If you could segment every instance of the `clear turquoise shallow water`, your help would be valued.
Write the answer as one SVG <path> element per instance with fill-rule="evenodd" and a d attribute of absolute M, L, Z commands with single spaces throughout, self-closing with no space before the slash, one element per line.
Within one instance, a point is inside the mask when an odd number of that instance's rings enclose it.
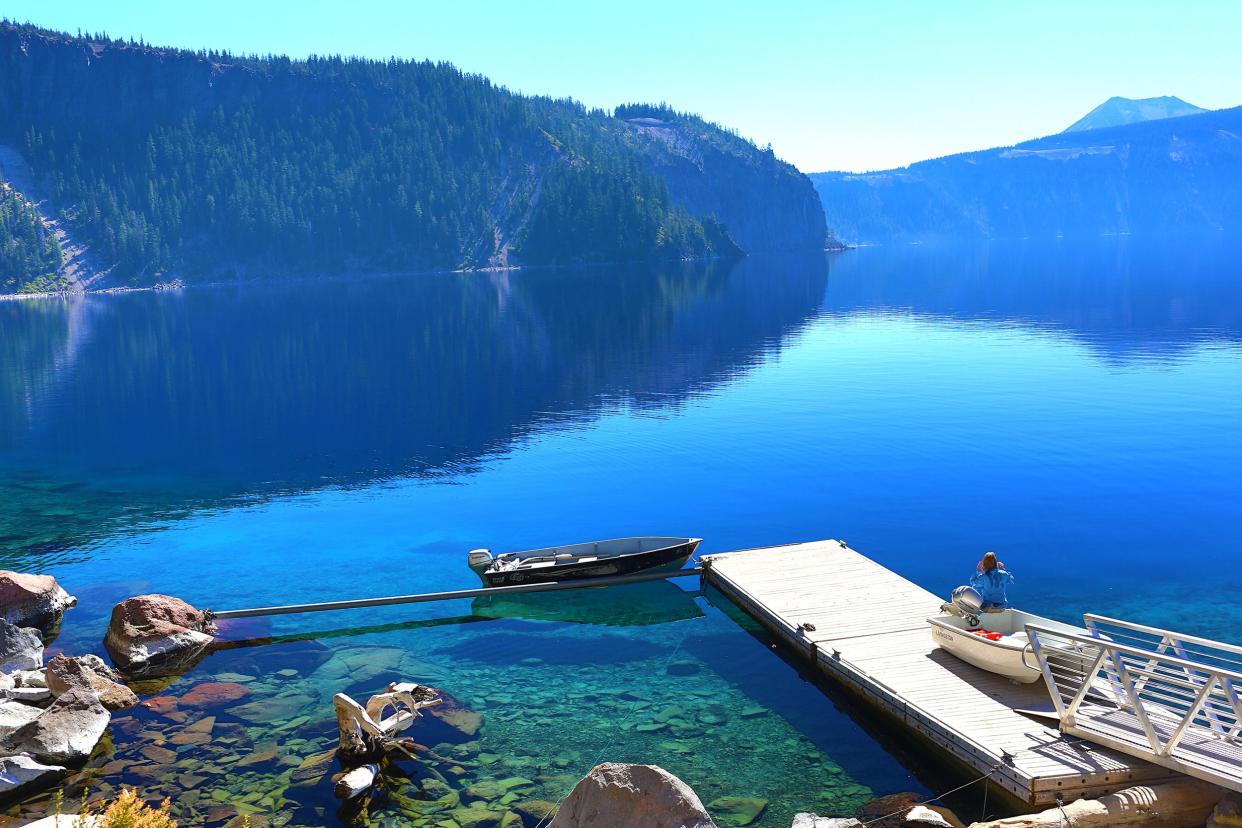
<path fill-rule="evenodd" d="M 53 572 L 80 600 L 57 643 L 73 651 L 97 647 L 111 604 L 132 593 L 161 590 L 214 609 L 471 586 L 463 555 L 469 548 L 519 549 L 581 539 L 656 533 L 702 535 L 704 552 L 835 536 L 939 593 L 965 580 L 983 549 L 995 548 L 1018 577 L 1013 598 L 1023 607 L 1069 620 L 1089 609 L 1237 641 L 1242 581 L 1242 293 L 1236 246 L 1219 239 L 1172 245 L 1113 238 L 1086 245 L 865 249 L 834 256 L 683 269 L 457 275 L 218 288 L 0 305 L 0 566 Z M 174 745 L 177 759 L 141 757 L 142 748 L 186 725 L 144 712 L 117 719 L 114 754 L 96 763 L 94 786 L 136 781 L 151 792 L 176 794 L 189 823 L 220 821 L 219 798 L 308 826 L 337 820 L 327 783 L 289 786 L 291 768 L 274 759 L 237 770 L 222 751 L 304 757 L 330 744 L 330 693 L 402 677 L 433 682 L 484 716 L 476 736 L 442 741 L 474 764 L 446 777 L 463 799 L 505 808 L 562 795 L 598 758 L 656 762 L 685 777 L 707 801 L 730 795 L 767 801 L 754 825 L 786 825 L 795 809 L 850 810 L 875 795 L 938 787 L 935 771 L 845 714 L 726 612 L 726 603 L 687 584 L 594 602 L 493 607 L 456 604 L 275 619 L 261 634 L 305 634 L 316 643 L 246 648 L 215 654 L 167 691 L 174 695 L 222 675 L 255 676 L 248 701 L 293 700 L 255 722 L 226 705 L 210 711 L 235 743 Z M 377 813 L 438 823 L 416 773 Z M 503 806 L 481 780 L 525 778 Z M 350 659 L 381 665 L 378 672 L 341 671 Z"/>

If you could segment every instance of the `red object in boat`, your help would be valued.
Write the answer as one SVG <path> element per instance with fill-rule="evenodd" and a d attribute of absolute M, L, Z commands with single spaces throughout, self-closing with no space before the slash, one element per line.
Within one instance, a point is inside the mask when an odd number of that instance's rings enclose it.
<path fill-rule="evenodd" d="M 969 631 L 971 633 L 987 639 L 991 641 L 998 641 L 1003 637 L 1003 633 L 981 629 L 974 629 Z"/>

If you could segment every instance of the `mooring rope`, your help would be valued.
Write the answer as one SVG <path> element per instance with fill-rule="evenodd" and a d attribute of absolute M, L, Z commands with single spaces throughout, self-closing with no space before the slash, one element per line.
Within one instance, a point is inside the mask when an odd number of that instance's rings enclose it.
<path fill-rule="evenodd" d="M 907 805 L 897 811 L 877 817 L 861 824 L 865 826 L 906 813 L 912 808 L 932 803 L 941 800 L 945 797 L 962 790 L 989 778 L 991 774 L 1003 766 L 1003 762 L 995 765 L 979 777 L 952 789 L 912 805 Z"/>
<path fill-rule="evenodd" d="M 1058 793 L 1056 799 L 1057 806 L 1061 813 L 1063 825 L 1069 826 L 1073 825 L 1072 819 L 1069 817 L 1064 808 L 1062 795 Z"/>

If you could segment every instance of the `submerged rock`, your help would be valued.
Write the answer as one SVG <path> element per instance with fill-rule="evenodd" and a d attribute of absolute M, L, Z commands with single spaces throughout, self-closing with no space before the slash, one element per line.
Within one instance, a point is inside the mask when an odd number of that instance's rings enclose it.
<path fill-rule="evenodd" d="M 695 792 L 677 777 L 656 766 L 614 763 L 602 763 L 591 770 L 574 788 L 561 805 L 548 828 L 717 828 Z"/>
<path fill-rule="evenodd" d="M 877 828 L 895 828 L 904 824 L 906 813 L 924 800 L 924 796 L 916 792 L 908 791 L 881 796 L 867 802 L 858 809 L 856 816 L 868 826 L 873 825 Z"/>
<path fill-rule="evenodd" d="M 110 711 L 124 710 L 134 706 L 139 702 L 134 692 L 121 683 L 121 677 L 100 658 L 94 655 L 71 657 L 58 655 L 48 663 L 45 674 L 47 687 L 53 696 L 59 697 L 75 687 L 87 688 L 95 693 L 103 707 Z"/>
<path fill-rule="evenodd" d="M 206 614 L 179 599 L 169 596 L 154 594 L 129 598 L 114 607 L 104 644 L 123 672 L 138 675 L 164 675 L 180 671 L 198 659 L 213 640 L 214 627 Z"/>
<path fill-rule="evenodd" d="M 317 669 L 311 677 L 316 683 L 331 685 L 347 684 L 346 691 L 358 687 L 369 688 L 393 679 L 400 680 L 399 665 L 406 651 L 402 649 L 393 647 L 359 646 L 339 650 L 331 654 L 330 658 Z"/>
<path fill-rule="evenodd" d="M 43 666 L 43 641 L 38 628 L 19 626 L 0 617 L 0 673 L 11 673 L 19 671 L 36 670 Z"/>
<path fill-rule="evenodd" d="M 517 823 L 504 823 L 506 813 L 492 810 L 485 808 L 478 802 L 467 807 L 456 808 L 451 813 L 452 820 L 462 828 L 500 828 L 504 825 L 508 828 L 508 825 L 520 826 L 520 816 Z"/>
<path fill-rule="evenodd" d="M 447 694 L 441 694 L 442 704 L 428 708 L 425 712 L 468 737 L 473 737 L 477 735 L 483 724 L 483 718 L 482 714 L 469 709 Z"/>
<path fill-rule="evenodd" d="M 42 761 L 70 763 L 80 762 L 88 757 L 105 732 L 110 720 L 110 715 L 93 692 L 85 688 L 74 688 L 65 693 L 36 718 L 15 730 L 0 745 L 0 750 L 8 750 L 14 753 L 28 753 Z"/>
<path fill-rule="evenodd" d="M 317 782 L 329 773 L 332 767 L 336 752 L 335 747 L 304 758 L 292 772 L 290 779 L 293 784 L 312 782 Z"/>
<path fill-rule="evenodd" d="M 76 604 L 76 599 L 61 588 L 53 576 L 24 574 L 0 569 L 0 619 L 21 627 L 32 627 L 38 629 L 43 636 L 53 635 L 58 628 L 64 612 Z"/>
<path fill-rule="evenodd" d="M 556 804 L 546 800 L 528 800 L 515 802 L 513 808 L 520 814 L 530 820 L 541 823 L 550 817 L 556 811 Z"/>
<path fill-rule="evenodd" d="M 66 773 L 66 767 L 44 764 L 25 753 L 0 758 L 0 800 L 5 800 L 21 792 L 26 793 L 49 786 Z"/>
<path fill-rule="evenodd" d="M 309 705 L 317 702 L 317 696 L 306 688 L 288 690 L 274 696 L 260 698 L 231 708 L 227 712 L 236 717 L 253 724 L 266 725 L 290 719 L 301 712 Z"/>
<path fill-rule="evenodd" d="M 251 695 L 251 690 L 240 683 L 230 682 L 207 682 L 196 686 L 178 699 L 178 706 L 196 709 L 209 708 L 239 701 Z"/>
<path fill-rule="evenodd" d="M 747 826 L 752 824 L 766 808 L 768 804 L 764 799 L 749 797 L 726 796 L 715 799 L 708 804 L 708 810 L 727 824 L 741 826 Z"/>
<path fill-rule="evenodd" d="M 141 706 L 159 715 L 165 716 L 176 711 L 177 707 L 177 698 L 170 696 L 157 696 L 146 699 L 140 703 Z"/>

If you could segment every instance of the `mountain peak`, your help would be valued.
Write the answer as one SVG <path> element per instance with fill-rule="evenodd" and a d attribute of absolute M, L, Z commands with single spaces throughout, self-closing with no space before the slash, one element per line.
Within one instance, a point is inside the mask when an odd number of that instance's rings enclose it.
<path fill-rule="evenodd" d="M 1114 96 L 1090 111 L 1087 115 L 1063 131 L 1067 133 L 1104 128 L 1139 122 L 1171 118 L 1203 113 L 1208 111 L 1184 101 L 1174 96 L 1166 96 L 1141 99 L 1131 99 L 1119 96 Z"/>

